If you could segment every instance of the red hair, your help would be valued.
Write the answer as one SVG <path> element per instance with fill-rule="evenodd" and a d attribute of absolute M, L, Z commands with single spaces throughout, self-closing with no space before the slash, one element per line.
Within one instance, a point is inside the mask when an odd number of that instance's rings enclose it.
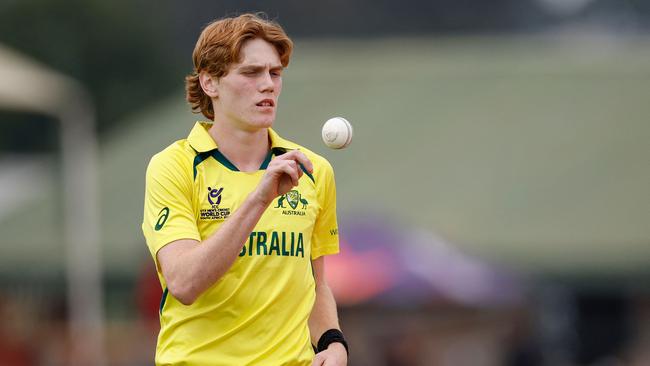
<path fill-rule="evenodd" d="M 240 62 L 240 52 L 243 45 L 246 41 L 257 38 L 261 38 L 274 46 L 278 53 L 283 67 L 288 66 L 293 47 L 293 43 L 278 23 L 262 18 L 262 14 L 244 14 L 239 16 L 220 19 L 212 22 L 205 27 L 200 35 L 193 52 L 194 71 L 186 77 L 186 99 L 190 104 L 194 113 L 201 113 L 211 121 L 214 117 L 214 112 L 211 99 L 203 90 L 199 81 L 199 74 L 204 71 L 215 77 L 219 78 L 226 75 L 231 64 Z"/>

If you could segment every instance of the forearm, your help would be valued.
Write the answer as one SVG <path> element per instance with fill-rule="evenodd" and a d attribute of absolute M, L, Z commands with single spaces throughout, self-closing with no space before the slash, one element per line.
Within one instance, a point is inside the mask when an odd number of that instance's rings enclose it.
<path fill-rule="evenodd" d="M 321 335 L 326 331 L 333 328 L 340 329 L 337 312 L 336 303 L 330 288 L 325 282 L 321 284 L 317 284 L 316 291 L 316 299 L 308 322 L 310 331 L 312 344 L 316 345 Z"/>
<path fill-rule="evenodd" d="M 179 250 L 165 277 L 168 282 L 168 287 L 174 296 L 186 304 L 190 304 L 199 296 L 221 278 L 233 264 L 241 250 L 242 246 L 248 239 L 251 232 L 268 206 L 268 204 L 256 198 L 254 191 L 243 203 L 221 226 L 217 231 L 197 245 L 192 245 L 186 250 Z"/>
<path fill-rule="evenodd" d="M 316 299 L 308 322 L 310 330 L 311 339 L 311 343 L 319 347 L 318 352 L 313 361 L 312 365 L 323 366 L 323 365 L 342 366 L 347 364 L 348 355 L 347 346 L 340 342 L 328 337 L 332 336 L 331 332 L 320 345 L 319 342 L 324 333 L 331 329 L 335 329 L 340 330 L 338 319 L 335 299 L 325 279 L 325 262 L 324 257 L 320 257 L 312 261 L 316 286 Z"/>

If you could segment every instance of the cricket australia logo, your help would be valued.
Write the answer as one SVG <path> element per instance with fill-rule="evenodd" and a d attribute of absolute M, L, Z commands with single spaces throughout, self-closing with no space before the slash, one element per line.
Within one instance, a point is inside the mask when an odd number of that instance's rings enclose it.
<path fill-rule="evenodd" d="M 211 207 L 209 208 L 205 208 L 200 210 L 200 220 L 225 220 L 230 214 L 230 208 L 224 208 L 220 206 L 222 199 L 222 193 L 224 189 L 223 187 L 219 188 L 215 188 L 207 187 L 208 192 L 207 195 L 207 199 Z"/>
<path fill-rule="evenodd" d="M 282 213 L 284 215 L 305 216 L 305 211 L 309 203 L 305 198 L 302 198 L 300 193 L 296 190 L 292 190 L 279 197 L 277 204 L 274 208 L 283 208 Z M 285 202 L 290 206 L 289 209 L 284 209 L 287 207 L 284 206 Z"/>

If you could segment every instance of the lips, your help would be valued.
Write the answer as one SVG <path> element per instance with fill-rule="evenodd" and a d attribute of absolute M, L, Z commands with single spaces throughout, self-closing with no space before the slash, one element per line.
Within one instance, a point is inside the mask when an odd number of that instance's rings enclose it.
<path fill-rule="evenodd" d="M 262 107 L 273 107 L 275 106 L 275 102 L 271 99 L 264 99 L 256 104 L 257 106 Z"/>

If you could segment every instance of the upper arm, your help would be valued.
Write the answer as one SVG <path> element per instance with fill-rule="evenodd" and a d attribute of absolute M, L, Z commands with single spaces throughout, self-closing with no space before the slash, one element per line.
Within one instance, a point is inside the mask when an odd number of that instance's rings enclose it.
<path fill-rule="evenodd" d="M 183 160 L 173 152 L 165 151 L 152 158 L 147 169 L 143 219 L 142 228 L 150 252 L 159 269 L 158 252 L 170 243 L 183 239 L 201 240 L 192 203 L 193 191 L 193 183 L 191 175 L 191 165 L 188 167 L 183 164 Z"/>

